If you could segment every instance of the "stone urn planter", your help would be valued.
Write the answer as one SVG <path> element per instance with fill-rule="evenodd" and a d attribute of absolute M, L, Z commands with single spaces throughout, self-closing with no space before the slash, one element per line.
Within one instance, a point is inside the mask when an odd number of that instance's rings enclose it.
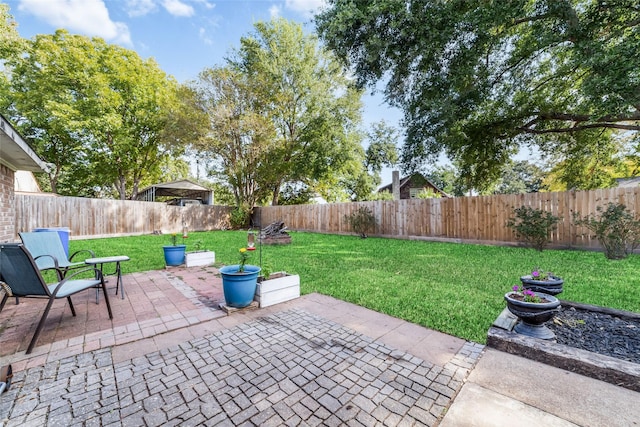
<path fill-rule="evenodd" d="M 559 310 L 560 305 L 560 301 L 554 296 L 538 292 L 531 292 L 539 302 L 535 302 L 525 301 L 522 292 L 513 291 L 506 294 L 504 297 L 507 303 L 507 307 L 510 312 L 520 319 L 514 330 L 515 332 L 536 338 L 550 340 L 555 338 L 555 334 L 543 324 L 553 318 Z"/>
<path fill-rule="evenodd" d="M 249 306 L 253 300 L 256 292 L 257 279 L 261 268 L 254 265 L 245 265 L 242 272 L 239 271 L 239 265 L 230 265 L 219 268 L 222 278 L 224 295 L 226 304 L 230 307 L 239 308 L 243 308 Z"/>
<path fill-rule="evenodd" d="M 554 296 L 562 293 L 563 289 L 563 279 L 557 276 L 549 275 L 543 280 L 537 279 L 530 275 L 522 276 L 520 278 L 524 288 L 531 290 L 535 292 L 539 292 Z"/>

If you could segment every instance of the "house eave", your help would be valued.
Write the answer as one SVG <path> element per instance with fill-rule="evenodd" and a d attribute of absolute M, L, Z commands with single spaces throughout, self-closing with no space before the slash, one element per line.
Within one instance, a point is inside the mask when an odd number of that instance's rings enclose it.
<path fill-rule="evenodd" d="M 6 166 L 13 171 L 21 170 L 33 172 L 43 172 L 48 170 L 48 164 L 40 159 L 27 143 L 9 122 L 0 114 L 0 163 Z"/>

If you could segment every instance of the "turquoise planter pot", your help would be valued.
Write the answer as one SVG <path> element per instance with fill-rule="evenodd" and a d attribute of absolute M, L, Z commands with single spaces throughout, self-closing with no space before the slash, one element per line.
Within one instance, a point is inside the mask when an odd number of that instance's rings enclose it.
<path fill-rule="evenodd" d="M 227 305 L 231 307 L 240 308 L 249 306 L 254 299 L 257 283 L 257 279 L 261 268 L 253 265 L 245 265 L 245 272 L 238 272 L 239 265 L 225 266 L 220 268 L 220 272 L 222 277 L 224 297 Z"/>
<path fill-rule="evenodd" d="M 163 246 L 164 252 L 165 264 L 168 266 L 178 266 L 184 264 L 185 258 L 186 245 L 177 245 L 175 246 Z"/>

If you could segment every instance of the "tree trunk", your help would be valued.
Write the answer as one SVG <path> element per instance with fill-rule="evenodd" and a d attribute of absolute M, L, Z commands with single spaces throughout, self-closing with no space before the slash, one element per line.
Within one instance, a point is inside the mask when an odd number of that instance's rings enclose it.
<path fill-rule="evenodd" d="M 138 180 L 134 180 L 132 192 L 130 199 L 131 200 L 135 200 L 138 194 L 138 186 L 139 182 Z"/>
<path fill-rule="evenodd" d="M 126 200 L 126 189 L 125 180 L 124 176 L 120 175 L 118 179 L 117 188 L 117 192 L 118 190 L 120 200 Z"/>
<path fill-rule="evenodd" d="M 279 203 L 279 197 L 281 184 L 279 181 L 274 187 L 272 197 L 272 206 L 277 206 Z"/>

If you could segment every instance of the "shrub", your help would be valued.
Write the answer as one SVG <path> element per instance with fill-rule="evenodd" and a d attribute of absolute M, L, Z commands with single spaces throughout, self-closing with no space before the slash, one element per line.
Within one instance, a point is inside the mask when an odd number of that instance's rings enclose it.
<path fill-rule="evenodd" d="M 422 189 L 417 195 L 417 198 L 420 199 L 441 198 L 443 197 L 440 193 L 436 193 L 433 189 L 428 188 L 424 188 L 426 189 Z"/>
<path fill-rule="evenodd" d="M 604 210 L 601 205 L 597 207 L 598 217 L 587 215 L 582 219 L 578 213 L 574 213 L 574 221 L 575 225 L 584 227 L 590 230 L 602 245 L 604 248 L 604 255 L 609 259 L 624 259 L 637 248 L 640 243 L 640 221 L 634 218 L 633 214 L 627 210 L 625 204 L 616 204 L 610 202 Z"/>
<path fill-rule="evenodd" d="M 229 219 L 231 227 L 234 229 L 240 229 L 245 228 L 249 225 L 250 219 L 250 211 L 242 206 L 237 206 L 231 211 Z"/>
<path fill-rule="evenodd" d="M 366 199 L 368 201 L 381 201 L 394 200 L 393 195 L 390 191 L 384 191 L 371 193 Z"/>
<path fill-rule="evenodd" d="M 546 211 L 525 206 L 518 208 L 514 208 L 515 217 L 510 218 L 506 225 L 515 232 L 516 239 L 522 242 L 525 246 L 534 248 L 540 252 L 546 247 L 550 240 L 550 234 L 557 229 L 557 224 L 560 218 Z"/>
<path fill-rule="evenodd" d="M 372 211 L 367 207 L 361 207 L 356 211 L 349 215 L 345 215 L 345 219 L 350 225 L 352 230 L 360 235 L 361 238 L 366 238 L 368 232 L 375 230 L 376 222 L 375 216 L 374 216 Z"/>

